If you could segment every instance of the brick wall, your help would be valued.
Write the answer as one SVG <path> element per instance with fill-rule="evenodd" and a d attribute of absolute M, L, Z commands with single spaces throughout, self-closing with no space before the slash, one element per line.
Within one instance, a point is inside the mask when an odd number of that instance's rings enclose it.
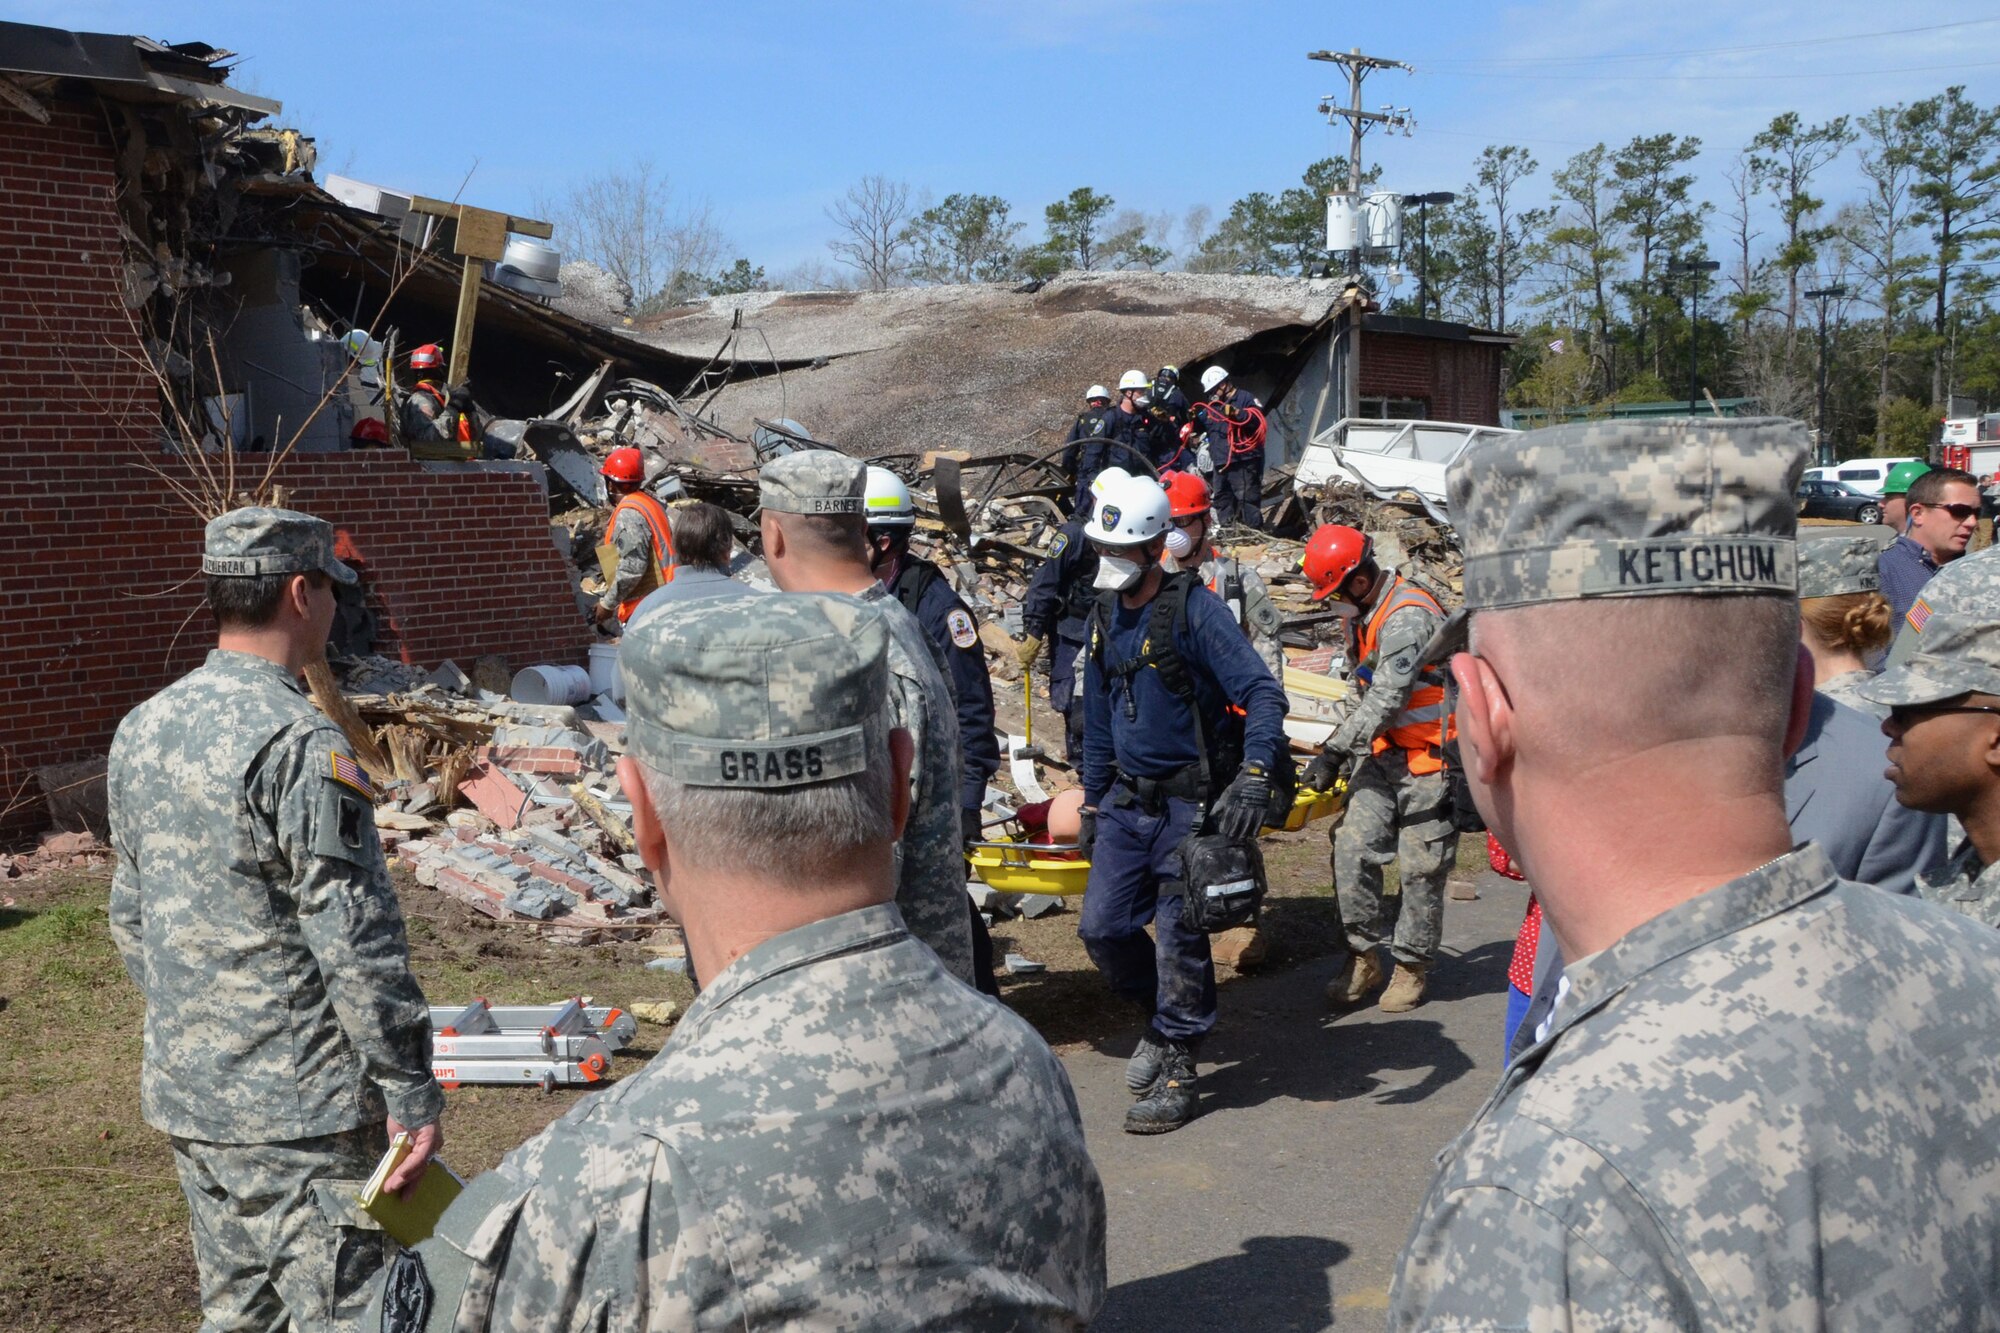
<path fill-rule="evenodd" d="M 1429 401 L 1431 419 L 1498 425 L 1499 379 L 1504 349 L 1497 345 L 1413 337 L 1391 333 L 1365 333 L 1361 340 L 1360 392 L 1363 397 L 1419 398 Z"/>
<path fill-rule="evenodd" d="M 0 807 L 39 766 L 103 754 L 117 722 L 132 706 L 200 661 L 214 630 L 201 602 L 199 522 L 143 464 L 149 458 L 178 475 L 188 462 L 145 450 L 157 409 L 154 391 L 126 354 L 135 344 L 120 298 L 121 255 L 112 197 L 111 145 L 97 114 L 61 107 L 47 128 L 0 104 L 0 527 Z M 332 521 L 363 574 L 381 627 L 377 650 L 425 665 L 498 653 L 516 667 L 533 662 L 583 662 L 590 637 L 577 611 L 564 564 L 549 537 L 546 502 L 534 476 L 519 473 L 427 472 L 399 452 L 300 456 L 277 475 L 295 505 Z"/>

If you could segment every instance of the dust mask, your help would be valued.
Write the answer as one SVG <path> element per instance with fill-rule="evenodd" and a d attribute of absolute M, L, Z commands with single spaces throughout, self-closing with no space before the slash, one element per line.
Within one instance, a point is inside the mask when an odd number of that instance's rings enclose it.
<path fill-rule="evenodd" d="M 1093 586 L 1098 590 L 1123 591 L 1135 585 L 1143 576 L 1144 568 L 1140 563 L 1120 556 L 1100 555 L 1098 567 Z"/>
<path fill-rule="evenodd" d="M 1166 552 L 1177 559 L 1187 556 L 1193 549 L 1194 544 L 1191 536 L 1185 529 L 1174 527 L 1167 532 L 1165 539 Z"/>

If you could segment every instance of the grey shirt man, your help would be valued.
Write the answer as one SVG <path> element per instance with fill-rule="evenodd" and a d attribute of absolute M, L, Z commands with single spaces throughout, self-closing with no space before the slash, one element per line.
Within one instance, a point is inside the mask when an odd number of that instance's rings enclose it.
<path fill-rule="evenodd" d="M 1787 763 L 1785 790 L 1787 819 L 1797 842 L 1818 842 L 1841 877 L 1898 894 L 1914 893 L 1919 875 L 1941 865 L 1947 854 L 1947 818 L 1907 808 L 1896 801 L 1894 785 L 1884 775 L 1885 740 L 1876 719 L 1820 694 L 1815 697 L 1806 737 Z"/>
<path fill-rule="evenodd" d="M 426 1242 L 390 1272 L 380 1304 L 388 1328 L 450 1329 L 1082 1329 L 1096 1315 L 1105 1294 L 1105 1203 L 1062 1066 L 1025 1021 L 955 980 L 909 932 L 892 902 L 814 920 L 757 944 L 711 977 L 661 1053 L 643 1070 L 584 1103 L 467 1187 Z M 846 596 L 782 595 L 667 610 L 626 637 L 634 755 L 650 769 L 690 786 L 786 789 L 861 771 L 868 758 L 861 731 L 885 707 L 887 634 L 881 612 Z"/>

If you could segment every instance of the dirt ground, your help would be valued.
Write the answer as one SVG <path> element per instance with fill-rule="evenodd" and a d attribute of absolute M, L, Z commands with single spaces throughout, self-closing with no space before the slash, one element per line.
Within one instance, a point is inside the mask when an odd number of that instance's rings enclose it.
<path fill-rule="evenodd" d="M 106 917 L 107 873 L 70 871 L 0 884 L 0 1036 L 5 1042 L 5 1077 L 0 1082 L 0 1175 L 0 1330 L 187 1331 L 200 1322 L 186 1216 L 166 1139 L 140 1120 L 138 1100 L 142 1005 L 110 942 Z M 684 1009 L 692 993 L 683 977 L 644 970 L 648 951 L 638 943 L 578 947 L 544 943 L 526 927 L 493 922 L 396 871 L 416 972 L 432 1001 L 548 1002 L 578 994 L 616 1005 L 669 997 Z M 1076 939 L 1074 905 L 1038 920 L 1005 921 L 995 928 L 996 946 L 1045 964 L 1046 973 L 1002 979 L 1003 996 L 1061 1050 L 1130 1027 L 1130 1013 L 1111 998 Z M 1328 954 L 1336 944 L 1323 827 L 1269 839 L 1265 847 L 1275 890 L 1266 912 L 1272 952 L 1258 972 L 1270 974 Z M 467 1087 L 448 1095 L 445 1156 L 460 1173 L 478 1173 L 590 1093 Z M 642 1022 L 636 1045 L 614 1058 L 614 1075 L 627 1077 L 660 1048 L 668 1030 Z M 1463 860 L 1469 867 L 1484 858 L 1478 840 L 1468 839 Z"/>

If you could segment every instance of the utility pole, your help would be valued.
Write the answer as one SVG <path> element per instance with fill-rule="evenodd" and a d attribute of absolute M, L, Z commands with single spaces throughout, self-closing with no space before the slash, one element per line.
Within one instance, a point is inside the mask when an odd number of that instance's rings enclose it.
<path fill-rule="evenodd" d="M 1348 198 L 1351 212 L 1360 226 L 1361 148 L 1364 133 L 1376 124 L 1408 134 L 1413 122 L 1408 109 L 1384 105 L 1379 113 L 1362 110 L 1361 89 L 1367 74 L 1378 69 L 1397 69 L 1414 72 L 1408 63 L 1365 55 L 1354 47 L 1345 53 L 1328 50 L 1309 52 L 1308 59 L 1337 64 L 1346 69 L 1349 85 L 1347 106 L 1339 106 L 1331 93 L 1320 99 L 1319 110 L 1331 122 L 1336 116 L 1347 120 L 1351 132 L 1348 157 Z M 1355 296 L 1347 311 L 1347 348 L 1341 416 L 1354 416 L 1359 410 L 1360 334 L 1364 315 L 1360 284 L 1363 237 L 1356 235 L 1354 247 L 1350 249 L 1349 277 Z"/>
<path fill-rule="evenodd" d="M 1817 304 L 1818 332 L 1817 402 L 1815 424 L 1817 438 L 1817 464 L 1824 466 L 1835 463 L 1835 452 L 1827 427 L 1827 356 L 1828 352 L 1827 329 L 1827 307 L 1829 301 L 1845 297 L 1848 291 L 1843 284 L 1807 291 L 1803 295 Z"/>

